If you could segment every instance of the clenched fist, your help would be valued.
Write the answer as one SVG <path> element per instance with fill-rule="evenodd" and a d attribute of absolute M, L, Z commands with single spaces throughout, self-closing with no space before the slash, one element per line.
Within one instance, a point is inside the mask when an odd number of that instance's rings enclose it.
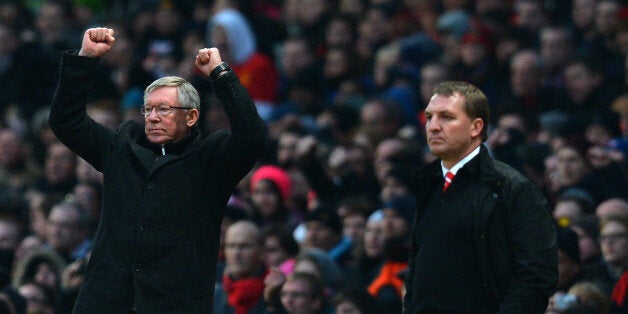
<path fill-rule="evenodd" d="M 112 29 L 106 28 L 89 28 L 84 34 L 81 49 L 79 52 L 79 56 L 96 57 L 100 57 L 110 51 L 113 47 L 115 41 L 114 32 Z"/>
<path fill-rule="evenodd" d="M 217 48 L 213 47 L 214 48 L 206 48 L 200 49 L 197 55 L 195 62 L 196 66 L 206 75 L 209 75 L 214 68 L 219 65 L 222 61 L 220 54 Z"/>

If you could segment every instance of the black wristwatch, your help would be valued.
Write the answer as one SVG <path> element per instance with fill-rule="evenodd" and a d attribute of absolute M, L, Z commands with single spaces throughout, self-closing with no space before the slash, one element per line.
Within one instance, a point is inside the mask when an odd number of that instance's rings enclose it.
<path fill-rule="evenodd" d="M 220 73 L 224 71 L 231 70 L 231 69 L 227 63 L 226 62 L 222 62 L 211 71 L 209 76 L 211 80 L 215 80 L 218 79 Z"/>

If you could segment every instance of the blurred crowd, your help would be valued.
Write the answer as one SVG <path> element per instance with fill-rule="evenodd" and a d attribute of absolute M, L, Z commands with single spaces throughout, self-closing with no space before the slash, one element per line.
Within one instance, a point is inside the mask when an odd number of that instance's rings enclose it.
<path fill-rule="evenodd" d="M 492 108 L 487 147 L 494 157 L 518 169 L 538 185 L 550 201 L 552 214 L 556 221 L 559 252 L 559 282 L 546 313 L 607 313 L 628 311 L 628 147 L 628 0 L 235 0 L 96 0 L 34 1 L 0 0 L 0 287 L 0 313 L 69 313 L 79 288 L 98 223 L 103 175 L 57 141 L 47 124 L 49 106 L 58 80 L 60 51 L 79 49 L 83 32 L 87 27 L 102 26 L 115 29 L 116 47 L 100 61 L 87 113 L 95 120 L 113 129 L 126 119 L 142 121 L 143 88 L 159 77 L 173 75 L 188 79 L 202 94 L 200 130 L 205 133 L 229 127 L 220 102 L 214 97 L 209 79 L 195 69 L 194 58 L 200 48 L 217 46 L 249 92 L 271 133 L 265 154 L 232 194 L 225 215 L 216 291 L 216 313 L 401 313 L 403 282 L 414 209 L 413 170 L 434 159 L 425 144 L 423 111 L 437 83 L 447 80 L 469 81 L 486 93 Z"/>

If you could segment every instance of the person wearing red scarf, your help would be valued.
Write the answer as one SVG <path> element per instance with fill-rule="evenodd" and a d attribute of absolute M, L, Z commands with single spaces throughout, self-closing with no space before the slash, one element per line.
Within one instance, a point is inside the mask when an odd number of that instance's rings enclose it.
<path fill-rule="evenodd" d="M 267 272 L 262 261 L 263 245 L 263 237 L 260 228 L 252 222 L 247 220 L 243 220 L 235 223 L 228 228 L 225 234 L 225 244 L 224 251 L 226 263 L 222 283 L 217 285 L 215 293 L 214 313 L 226 313 L 243 314 L 266 313 L 266 305 L 263 298 L 264 282 Z"/>

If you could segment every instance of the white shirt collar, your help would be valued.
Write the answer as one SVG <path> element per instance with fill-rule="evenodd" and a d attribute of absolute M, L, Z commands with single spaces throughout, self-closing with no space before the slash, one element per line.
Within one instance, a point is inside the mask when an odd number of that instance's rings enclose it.
<path fill-rule="evenodd" d="M 451 169 L 447 169 L 444 165 L 442 161 L 441 162 L 441 166 L 443 177 L 445 176 L 448 171 L 452 172 L 455 176 L 457 174 L 458 170 L 459 170 L 467 163 L 477 155 L 479 154 L 480 150 L 480 146 L 479 146 L 452 167 Z"/>

